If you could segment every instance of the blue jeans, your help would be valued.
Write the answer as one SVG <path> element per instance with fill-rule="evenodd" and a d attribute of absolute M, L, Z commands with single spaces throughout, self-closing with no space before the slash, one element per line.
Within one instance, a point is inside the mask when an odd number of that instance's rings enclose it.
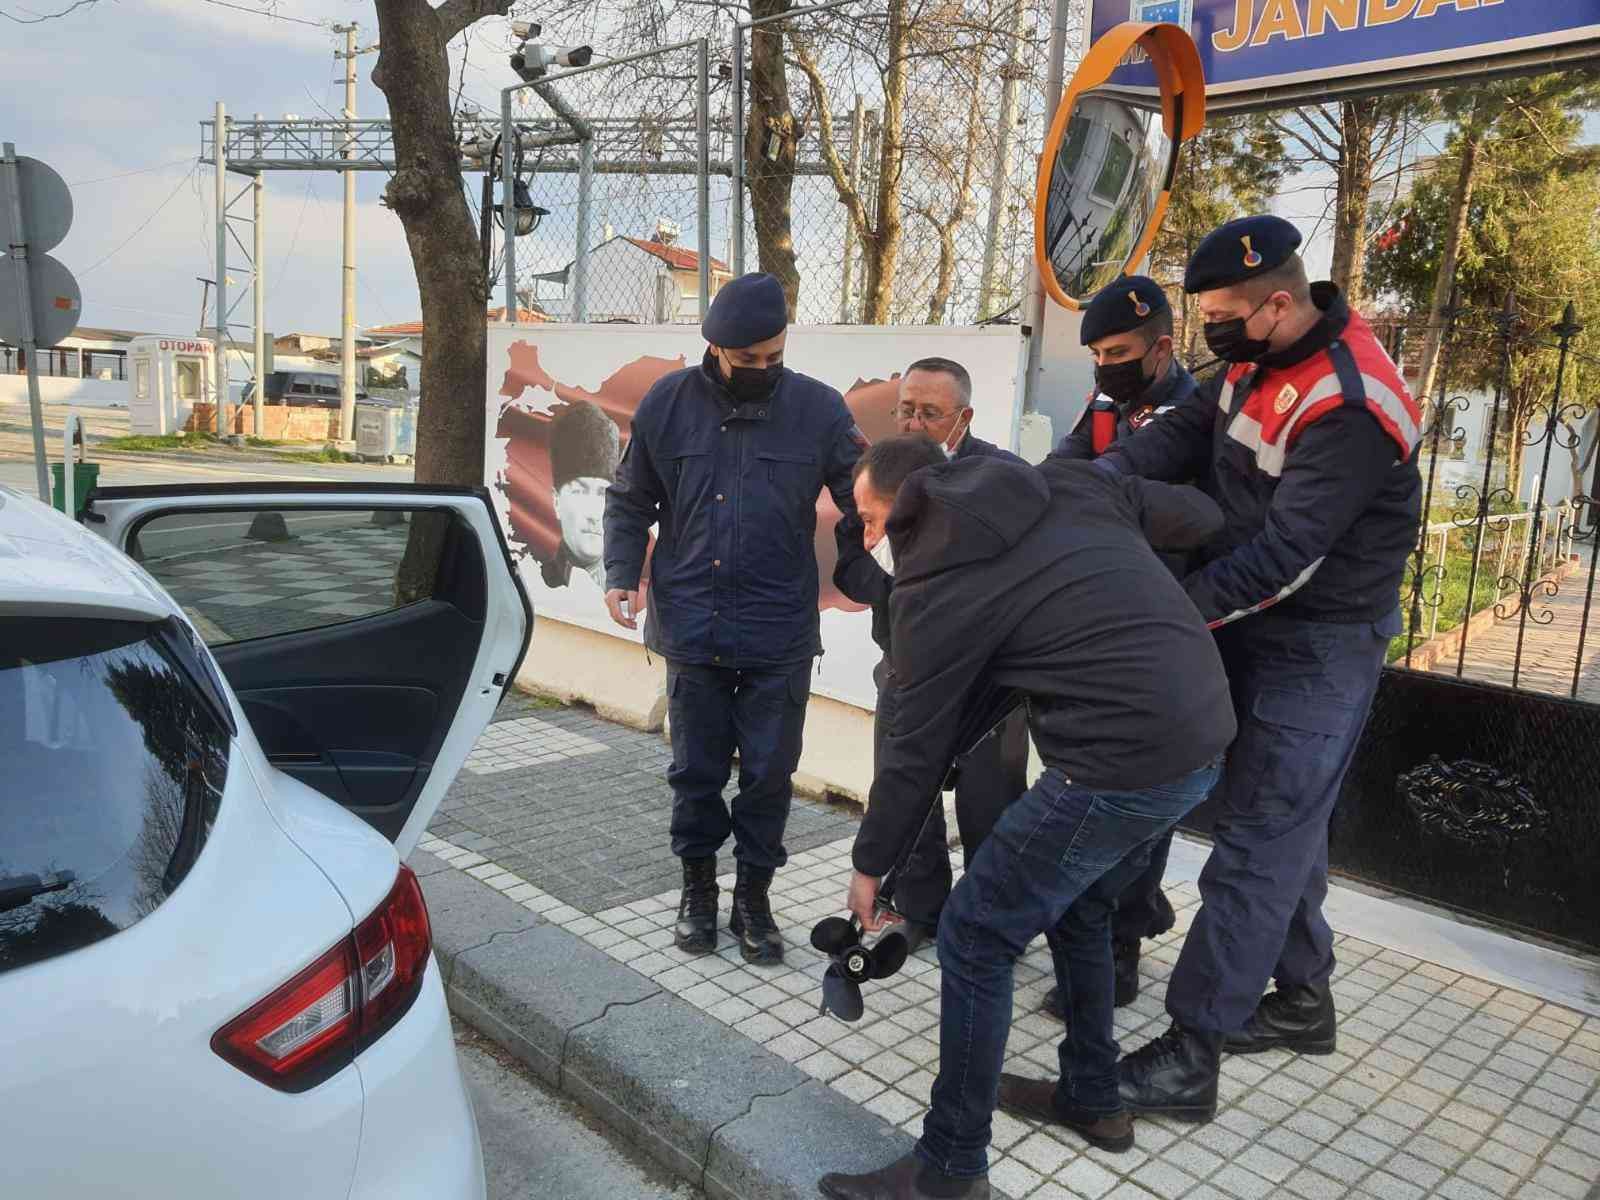
<path fill-rule="evenodd" d="M 1151 849 L 1179 820 L 1205 798 L 1219 773 L 1216 762 L 1164 785 L 1133 791 L 1078 788 L 1053 768 L 1007 809 L 953 892 L 941 918 L 938 941 L 942 978 L 939 1073 L 917 1151 L 945 1174 L 969 1177 L 983 1174 L 1012 1010 L 1014 964 L 1035 936 L 1059 925 L 1073 904 L 1111 874 L 1096 894 L 1098 914 L 1085 918 L 1081 945 L 1077 937 L 1067 958 L 1072 1016 L 1063 1058 L 1063 1100 L 1094 1113 L 1119 1109 L 1112 1018 L 1114 989 L 1109 919 L 1119 890 L 1147 866 Z M 1128 870 L 1117 870 L 1132 854 Z"/>

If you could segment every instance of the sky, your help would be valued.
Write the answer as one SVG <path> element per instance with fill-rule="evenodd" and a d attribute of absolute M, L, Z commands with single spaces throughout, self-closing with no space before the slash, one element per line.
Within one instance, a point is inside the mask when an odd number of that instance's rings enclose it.
<path fill-rule="evenodd" d="M 200 322 L 202 286 L 195 278 L 214 275 L 213 175 L 209 165 L 197 165 L 201 125 L 221 98 L 232 116 L 337 115 L 343 100 L 342 63 L 332 56 L 344 38 L 323 28 L 242 12 L 203 0 L 100 0 L 59 19 L 28 25 L 0 19 L 0 137 L 55 168 L 72 188 L 74 227 L 53 254 L 75 272 L 83 292 L 82 324 L 160 333 L 193 333 Z M 272 332 L 338 332 L 340 315 L 341 183 L 332 172 L 281 172 L 267 175 L 266 253 L 267 323 Z M 386 176 L 357 173 L 357 323 L 363 326 L 417 319 L 420 312 L 410 260 L 399 221 L 378 203 Z M 497 88 L 515 80 L 505 63 L 506 21 L 490 18 L 475 36 L 465 91 L 487 111 L 498 111 Z M 284 18 L 359 22 L 358 46 L 377 41 L 376 18 L 367 0 L 282 0 L 271 7 Z M 384 95 L 369 81 L 376 54 L 358 58 L 357 115 L 385 117 Z M 64 9 L 71 0 L 0 0 L 0 10 L 22 18 Z M 248 288 L 248 269 L 229 253 L 237 288 Z M 234 316 L 248 327 L 251 306 L 247 297 Z M 229 0 L 248 8 L 268 8 L 267 0 Z M 230 195 L 249 183 L 233 175 Z M 249 214 L 248 198 L 234 211 Z"/>

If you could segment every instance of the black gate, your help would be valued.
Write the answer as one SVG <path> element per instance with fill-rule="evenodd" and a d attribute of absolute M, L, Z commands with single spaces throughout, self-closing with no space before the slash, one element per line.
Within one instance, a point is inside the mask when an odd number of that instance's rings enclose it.
<path fill-rule="evenodd" d="M 1600 521 L 1600 420 L 1569 386 L 1580 328 L 1571 305 L 1553 326 L 1524 321 L 1511 297 L 1497 313 L 1447 309 L 1438 392 L 1426 419 L 1419 454 L 1426 492 L 1420 535 L 1400 598 L 1408 628 L 1395 644 L 1330 831 L 1330 864 L 1336 872 L 1571 945 L 1600 950 L 1600 630 L 1590 625 L 1596 586 L 1596 528 Z M 1473 395 L 1452 393 L 1450 381 L 1459 355 L 1494 355 L 1493 386 Z"/>

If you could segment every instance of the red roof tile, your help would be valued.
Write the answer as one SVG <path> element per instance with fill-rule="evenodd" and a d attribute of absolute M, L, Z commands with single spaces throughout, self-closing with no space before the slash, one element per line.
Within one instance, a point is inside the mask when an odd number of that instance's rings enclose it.
<path fill-rule="evenodd" d="M 664 261 L 675 270 L 699 270 L 699 256 L 697 252 L 650 240 L 628 237 L 621 239 Z M 713 257 L 710 263 L 712 270 L 720 273 L 731 274 L 729 266 Z"/>

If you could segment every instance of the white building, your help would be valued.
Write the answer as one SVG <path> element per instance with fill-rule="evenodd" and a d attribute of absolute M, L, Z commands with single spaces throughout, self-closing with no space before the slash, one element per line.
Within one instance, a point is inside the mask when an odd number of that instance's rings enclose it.
<path fill-rule="evenodd" d="M 694 324 L 699 322 L 699 253 L 676 244 L 677 227 L 663 220 L 649 239 L 610 234 L 590 251 L 587 261 L 586 321 L 595 322 L 615 321 L 642 324 Z M 574 310 L 574 276 L 573 263 L 562 270 L 540 277 L 565 284 L 561 305 L 552 308 L 551 315 L 555 320 L 569 320 Z M 711 298 L 733 277 L 730 268 L 715 257 L 710 262 Z"/>
<path fill-rule="evenodd" d="M 143 336 L 140 332 L 80 326 L 53 348 L 36 352 L 42 399 L 48 403 L 69 403 L 89 407 L 126 407 L 129 400 L 127 354 L 132 339 Z M 21 348 L 0 342 L 0 400 L 27 399 L 25 352 Z"/>

